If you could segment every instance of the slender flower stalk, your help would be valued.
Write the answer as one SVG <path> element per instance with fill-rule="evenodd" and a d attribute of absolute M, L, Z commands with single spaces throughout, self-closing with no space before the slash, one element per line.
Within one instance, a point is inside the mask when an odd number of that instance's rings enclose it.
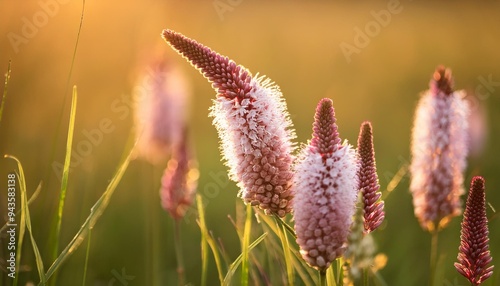
<path fill-rule="evenodd" d="M 352 283 L 360 279 L 362 274 L 367 275 L 366 271 L 373 263 L 375 251 L 375 244 L 371 234 L 365 232 L 366 223 L 364 220 L 364 209 L 363 196 L 358 199 L 357 207 L 350 233 L 348 237 L 348 244 L 345 252 L 344 257 L 348 263 L 346 268 L 348 275 L 346 275 L 344 281 Z"/>
<path fill-rule="evenodd" d="M 359 159 L 359 167 L 358 171 L 359 189 L 361 191 L 364 211 L 364 232 L 367 233 L 371 232 L 381 225 L 385 217 L 384 208 L 384 202 L 379 200 L 382 194 L 378 191 L 380 187 L 376 170 L 376 166 L 373 143 L 373 135 L 372 127 L 370 122 L 362 122 L 358 139 L 357 152 Z"/>
<path fill-rule="evenodd" d="M 458 260 L 454 265 L 458 272 L 469 280 L 472 285 L 479 285 L 492 275 L 494 266 L 488 266 L 492 260 L 489 249 L 488 226 L 488 222 L 486 214 L 485 199 L 485 183 L 482 177 L 476 175 L 472 180 L 464 214 L 461 231 L 461 241 L 459 249 Z"/>
<path fill-rule="evenodd" d="M 464 99 L 464 91 L 453 91 L 453 81 L 450 70 L 440 66 L 436 70 L 430 83 L 430 89 L 423 94 L 416 109 L 412 138 L 412 160 L 410 168 L 411 176 L 410 189 L 413 195 L 414 212 L 424 230 L 433 232 L 445 227 L 452 217 L 459 215 L 461 211 L 460 195 L 463 194 L 463 173 L 466 166 L 466 159 L 468 151 L 468 122 L 469 106 Z"/>
<path fill-rule="evenodd" d="M 163 60 L 157 60 L 149 66 L 141 76 L 134 90 L 135 118 L 136 143 L 135 155 L 144 159 L 154 164 L 164 164 L 174 148 L 182 141 L 183 132 L 182 128 L 186 125 L 188 104 L 190 96 L 190 92 L 184 76 L 174 65 Z"/>
<path fill-rule="evenodd" d="M 173 154 L 172 158 L 169 160 L 168 165 L 164 172 L 160 193 L 162 207 L 177 221 L 184 217 L 187 209 L 192 205 L 197 185 L 198 173 L 195 160 L 191 158 L 191 155 L 188 149 L 187 132 L 184 130 L 184 135 L 182 140 Z"/>
<path fill-rule="evenodd" d="M 297 163 L 294 188 L 295 192 L 294 209 L 295 228 L 301 255 L 310 266 L 324 272 L 336 258 L 340 257 L 343 253 L 352 222 L 357 194 L 358 183 L 357 178 L 357 163 L 355 153 L 351 146 L 347 142 L 341 143 L 336 123 L 333 105 L 331 99 L 322 99 L 317 106 L 313 128 L 312 139 L 302 151 Z"/>
<path fill-rule="evenodd" d="M 174 49 L 184 57 L 205 76 L 217 94 L 210 112 L 221 140 L 221 151 L 228 167 L 230 178 L 238 183 L 240 190 L 240 195 L 246 203 L 258 206 L 268 214 L 274 214 L 283 217 L 291 211 L 292 194 L 290 189 L 293 177 L 291 166 L 294 158 L 291 154 L 295 148 L 291 141 L 295 136 L 282 95 L 278 87 L 268 79 L 264 77 L 253 77 L 250 71 L 227 58 L 183 35 L 170 30 L 163 30 L 163 37 L 170 45 Z"/>

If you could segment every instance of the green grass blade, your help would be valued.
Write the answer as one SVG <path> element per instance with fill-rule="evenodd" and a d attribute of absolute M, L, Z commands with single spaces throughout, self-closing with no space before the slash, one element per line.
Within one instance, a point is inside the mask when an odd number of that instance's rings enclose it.
<path fill-rule="evenodd" d="M 280 231 L 279 236 L 282 245 L 287 275 L 288 285 L 293 286 L 294 284 L 294 273 L 293 264 L 291 256 L 288 238 L 286 232 L 286 228 L 282 223 L 282 231 Z"/>
<path fill-rule="evenodd" d="M 307 265 L 300 254 L 296 248 L 288 247 L 289 251 L 294 255 L 289 257 L 292 258 L 292 265 L 295 271 L 301 278 L 305 285 L 315 285 L 319 283 L 318 275 L 317 271 Z M 270 216 L 262 214 L 261 212 L 257 212 L 258 214 L 258 220 L 264 223 L 266 229 L 268 229 L 278 237 L 280 237 L 282 230 L 279 226 L 285 229 L 292 237 L 296 238 L 293 228 L 276 215 L 274 220 Z M 290 243 L 287 244 L 290 245 Z"/>
<path fill-rule="evenodd" d="M 73 137 L 74 133 L 74 127 L 76 115 L 77 97 L 77 89 L 75 85 L 73 88 L 72 101 L 70 113 L 69 123 L 67 136 L 66 151 L 62 175 L 61 180 L 61 186 L 58 209 L 56 221 L 55 236 L 54 234 L 55 241 L 53 245 L 52 252 L 52 257 L 54 261 L 56 259 L 59 252 L 59 239 L 66 194 L 67 190 L 70 164 L 71 158 Z"/>
<path fill-rule="evenodd" d="M 33 236 L 31 225 L 31 219 L 28 204 L 26 190 L 26 185 L 24 172 L 21 164 L 19 160 L 14 156 L 6 155 L 6 157 L 10 158 L 16 161 L 18 166 L 18 177 L 21 199 L 21 220 L 25 220 L 25 226 L 29 233 L 31 242 L 35 257 L 37 267 L 40 279 L 40 284 L 45 286 L 46 280 L 44 274 L 44 268 L 43 261 L 35 240 Z"/>
<path fill-rule="evenodd" d="M 337 286 L 336 279 L 335 281 L 335 276 L 333 266 L 332 264 L 327 270 L 326 273 L 327 286 Z"/>
<path fill-rule="evenodd" d="M 49 279 L 54 273 L 64 262 L 71 255 L 72 255 L 81 244 L 88 234 L 90 230 L 94 227 L 96 223 L 108 205 L 113 194 L 117 186 L 121 180 L 130 162 L 132 151 L 130 151 L 124 161 L 120 165 L 108 186 L 106 190 L 92 207 L 89 215 L 77 233 L 70 242 L 53 263 L 45 274 L 45 278 Z"/>
<path fill-rule="evenodd" d="M 5 104 L 6 97 L 7 95 L 8 85 L 10 80 L 11 70 L 11 60 L 9 60 L 7 71 L 5 75 L 5 82 L 3 94 L 2 99 L 0 106 L 0 123 L 1 121 L 3 116 L 3 112 Z"/>
<path fill-rule="evenodd" d="M 87 247 L 85 260 L 84 267 L 83 279 L 82 286 L 85 286 L 86 284 L 86 280 L 88 265 L 89 255 L 90 251 L 91 239 L 91 230 L 89 230 L 87 242 Z"/>
<path fill-rule="evenodd" d="M 249 252 L 248 247 L 250 240 L 252 220 L 252 209 L 251 204 L 247 204 L 246 209 L 246 216 L 242 246 L 242 257 L 241 280 L 241 285 L 243 286 L 247 286 L 248 284 L 248 276 L 249 268 L 248 263 L 249 259 L 248 252 Z"/>
<path fill-rule="evenodd" d="M 274 217 L 275 217 L 277 222 L 285 229 L 296 239 L 297 237 L 295 232 L 293 228 L 289 225 L 281 218 L 275 214 L 274 213 Z"/>
<path fill-rule="evenodd" d="M 201 282 L 201 286 L 206 286 L 207 273 L 208 263 L 208 243 L 206 235 L 205 236 L 202 230 L 201 241 L 201 253 L 202 265 Z M 203 224 L 203 227 L 206 228 L 205 224 L 205 220 L 203 206 L 202 197 L 198 194 L 197 193 L 196 198 L 197 206 L 200 219 L 200 224 Z M 219 278 L 221 278 L 221 273 L 219 273 Z"/>
<path fill-rule="evenodd" d="M 230 285 L 231 280 L 235 273 L 238 267 L 241 263 L 243 258 L 241 253 L 230 266 L 226 275 L 223 281 L 222 285 Z M 248 246 L 248 252 L 249 252 L 255 247 L 266 237 L 268 233 L 264 233 Z"/>
<path fill-rule="evenodd" d="M 210 247 L 213 253 L 215 262 L 216 262 L 216 266 L 218 273 L 219 280 L 222 285 L 224 279 L 221 262 L 217 247 L 217 244 L 211 235 L 210 235 L 206 226 L 205 218 L 202 199 L 201 195 L 197 194 L 196 196 L 197 206 L 199 218 L 197 221 L 198 225 L 199 225 L 202 236 L 202 251 L 203 253 L 203 241 L 205 241 Z M 208 259 L 207 254 L 206 257 L 202 252 L 202 264 L 207 264 L 206 260 Z M 202 278 L 202 284 L 206 279 L 207 278 Z M 203 260 L 203 257 L 205 257 L 205 260 Z M 206 274 L 206 268 L 205 270 Z"/>
<path fill-rule="evenodd" d="M 40 183 L 36 190 L 32 195 L 28 201 L 28 205 L 30 205 L 38 196 L 40 192 L 42 187 L 42 183 Z M 1 233 L 8 227 L 7 223 L 3 225 L 1 229 L 0 227 L 0 233 Z M 16 217 L 21 214 L 21 210 L 18 210 L 16 213 Z"/>

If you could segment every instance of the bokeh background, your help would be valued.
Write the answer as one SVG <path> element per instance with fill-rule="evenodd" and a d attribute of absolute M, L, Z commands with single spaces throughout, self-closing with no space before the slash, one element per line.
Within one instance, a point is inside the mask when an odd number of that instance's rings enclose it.
<path fill-rule="evenodd" d="M 252 71 L 267 75 L 281 87 L 296 130 L 298 143 L 305 143 L 310 136 L 315 105 L 323 97 L 333 98 L 341 136 L 355 144 L 361 121 L 371 120 L 374 128 L 376 157 L 382 190 L 401 166 L 409 162 L 409 141 L 414 109 L 420 93 L 427 88 L 430 77 L 437 65 L 444 64 L 453 70 L 456 88 L 469 90 L 475 106 L 484 105 L 487 135 L 482 152 L 470 160 L 464 181 L 467 189 L 473 175 L 482 175 L 486 178 L 487 200 L 500 211 L 500 31 L 500 2 L 483 0 L 480 4 L 467 1 L 383 1 L 350 3 L 346 1 L 155 1 L 87 1 L 85 5 L 85 16 L 69 85 L 78 85 L 78 100 L 74 144 L 86 139 L 83 132 L 98 128 L 103 119 L 111 121 L 114 129 L 92 148 L 90 154 L 72 166 L 62 228 L 61 246 L 68 243 L 88 215 L 90 208 L 105 189 L 123 154 L 133 123 L 132 113 L 121 116 L 112 109 L 113 104 L 122 104 L 133 92 L 137 77 L 146 70 L 145 62 L 161 53 L 182 69 L 191 84 L 193 95 L 190 111 L 190 127 L 200 169 L 199 191 L 206 201 L 207 224 L 216 237 L 220 237 L 232 260 L 240 253 L 237 235 L 228 218 L 241 203 L 236 197 L 237 189 L 233 182 L 227 182 L 226 168 L 221 161 L 216 131 L 207 115 L 214 93 L 204 78 L 166 45 L 160 37 L 161 29 L 170 28 L 191 37 L 225 55 Z M 29 193 L 43 180 L 43 190 L 31 207 L 34 232 L 43 254 L 47 257 L 51 217 L 55 214 L 60 184 L 52 166 L 54 161 L 63 163 L 71 91 L 67 87 L 83 1 L 22 1 L 0 0 L 0 70 L 4 73 L 12 59 L 12 75 L 0 128 L 0 153 L 16 155 L 24 165 Z M 129 167 L 108 208 L 92 232 L 87 285 L 106 285 L 123 270 L 134 278 L 129 285 L 172 285 L 176 282 L 172 219 L 161 209 L 158 194 L 162 169 L 141 161 L 133 161 Z M 411 196 L 408 190 L 409 178 L 405 177 L 397 188 L 386 199 L 386 223 L 374 235 L 380 251 L 388 256 L 387 266 L 380 272 L 389 285 L 427 285 L 430 236 L 420 228 L 413 214 Z M 440 235 L 439 252 L 443 255 L 444 285 L 466 285 L 465 281 L 453 267 L 459 243 L 460 218 L 455 218 Z M 199 286 L 201 269 L 199 228 L 192 213 L 182 224 L 188 282 Z M 82 280 L 85 251 L 84 244 L 59 272 L 59 285 L 71 285 Z M 23 37 L 23 26 L 43 11 L 41 3 L 54 3 L 53 11 L 36 31 L 31 31 L 22 43 L 12 44 L 12 33 Z M 0 212 L 5 217 L 7 173 L 15 169 L 14 161 L 0 158 L 1 181 Z M 491 248 L 494 264 L 500 265 L 500 218 L 490 221 Z M 354 46 L 358 29 L 364 31 L 368 26 L 368 40 L 347 58 L 342 51 L 342 43 Z M 31 255 L 26 254 L 21 282 L 38 281 L 35 264 Z M 390 9 L 395 12 L 383 25 L 375 23 L 377 13 Z M 500 285 L 498 270 L 486 285 Z M 214 263 L 209 266 L 211 282 L 217 283 Z M 2 270 L 0 282 L 7 286 L 11 282 Z M 3 233 L 1 255 L 7 253 Z"/>

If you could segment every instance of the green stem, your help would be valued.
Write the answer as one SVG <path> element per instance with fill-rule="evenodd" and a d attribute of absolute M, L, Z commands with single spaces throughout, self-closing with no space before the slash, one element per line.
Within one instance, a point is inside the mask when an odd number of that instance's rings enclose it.
<path fill-rule="evenodd" d="M 368 269 L 367 268 L 363 268 L 362 274 L 363 284 L 365 286 L 369 286 L 368 271 Z"/>
<path fill-rule="evenodd" d="M 88 235 L 88 241 L 87 245 L 85 261 L 84 268 L 83 279 L 82 286 L 85 286 L 86 284 L 86 279 L 88 264 L 90 250 L 91 238 L 91 230 L 90 228 Z"/>
<path fill-rule="evenodd" d="M 180 222 L 176 220 L 175 219 L 174 239 L 177 262 L 177 263 L 178 285 L 181 286 L 185 285 L 185 281 L 184 264 L 182 252 L 182 242 L 181 237 Z"/>
<path fill-rule="evenodd" d="M 435 285 L 435 278 L 437 262 L 438 241 L 438 230 L 433 230 L 431 233 L 431 243 L 430 264 L 430 284 L 428 285 L 432 286 Z"/>
<path fill-rule="evenodd" d="M 327 281 L 326 276 L 326 271 L 319 271 L 320 277 L 320 284 L 318 285 L 322 286 L 326 286 L 327 284 L 326 279 Z"/>
<path fill-rule="evenodd" d="M 248 284 L 248 272 L 249 274 L 248 263 L 249 258 L 248 251 L 249 253 L 250 236 L 252 221 L 252 209 L 251 204 L 247 204 L 246 211 L 246 218 L 243 237 L 242 246 L 242 264 L 241 281 L 241 285 L 243 286 L 247 286 Z"/>

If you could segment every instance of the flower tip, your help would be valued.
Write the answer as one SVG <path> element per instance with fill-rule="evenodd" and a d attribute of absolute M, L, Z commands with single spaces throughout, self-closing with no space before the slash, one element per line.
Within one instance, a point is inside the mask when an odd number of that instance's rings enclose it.
<path fill-rule="evenodd" d="M 318 106 L 319 107 L 323 108 L 321 109 L 333 108 L 333 101 L 329 98 L 323 98 L 319 101 Z"/>
<path fill-rule="evenodd" d="M 168 29 L 164 29 L 161 34 L 163 39 L 168 42 L 168 41 L 177 33 L 172 30 Z"/>
<path fill-rule="evenodd" d="M 448 95 L 452 93 L 453 93 L 453 89 L 454 83 L 452 75 L 451 69 L 445 67 L 441 65 L 436 68 L 436 69 L 433 75 L 430 85 L 431 90 L 438 92 L 442 92 Z"/>
<path fill-rule="evenodd" d="M 371 134 L 372 129 L 372 125 L 370 121 L 364 121 L 361 126 L 362 126 L 362 130 L 365 132 L 370 132 Z"/>
<path fill-rule="evenodd" d="M 483 190 L 484 192 L 485 186 L 485 181 L 483 177 L 479 176 L 474 176 L 472 180 L 472 188 L 470 189 L 479 190 Z"/>

